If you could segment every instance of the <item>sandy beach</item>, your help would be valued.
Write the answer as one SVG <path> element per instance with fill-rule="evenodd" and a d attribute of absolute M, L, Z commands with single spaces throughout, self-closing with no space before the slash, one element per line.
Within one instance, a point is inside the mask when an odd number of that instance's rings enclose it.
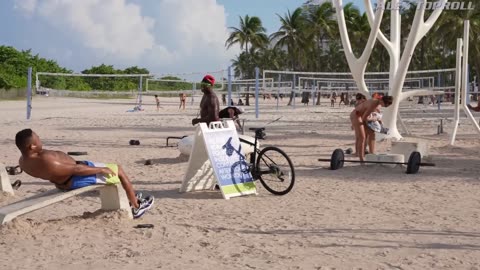
<path fill-rule="evenodd" d="M 437 167 L 422 167 L 417 175 L 406 175 L 403 168 L 349 164 L 339 171 L 328 170 L 329 164 L 318 162 L 317 158 L 329 158 L 334 149 L 353 147 L 354 138 L 348 118 L 351 107 L 331 107 L 326 99 L 321 106 L 303 106 L 297 98 L 296 108 L 287 107 L 285 98 L 277 111 L 275 100 L 261 100 L 260 118 L 255 118 L 254 106 L 248 107 L 244 118 L 248 127 L 257 127 L 281 117 L 281 119 L 267 126 L 267 140 L 261 142 L 261 146 L 274 145 L 284 150 L 295 164 L 296 182 L 292 192 L 284 196 L 273 196 L 258 183 L 259 195 L 224 200 L 219 191 L 178 193 L 188 163 L 175 147 L 166 147 L 166 137 L 194 134 L 191 119 L 197 115 L 198 104 L 191 105 L 187 100 L 187 110 L 179 110 L 177 98 L 162 99 L 160 111 L 156 112 L 153 98 L 146 97 L 145 112 L 125 112 L 133 107 L 135 100 L 105 100 L 45 97 L 34 97 L 31 121 L 25 121 L 25 101 L 0 101 L 0 162 L 6 165 L 17 165 L 20 154 L 14 143 L 15 133 L 24 128 L 32 128 L 43 140 L 44 148 L 65 151 L 88 151 L 88 156 L 77 158 L 103 162 L 114 162 L 122 165 L 137 190 L 154 195 L 156 199 L 154 207 L 138 220 L 126 220 L 121 212 L 99 212 L 100 198 L 94 193 L 87 193 L 22 216 L 0 228 L 0 269 L 294 269 L 480 269 L 480 137 L 467 118 L 462 117 L 455 146 L 448 146 L 452 128 L 453 104 L 443 104 L 440 112 L 436 106 L 402 102 L 400 112 L 412 134 L 404 139 L 426 141 L 430 147 L 429 161 L 436 163 Z M 0 195 L 0 207 L 53 188 L 53 184 L 30 177 L 24 173 L 11 177 L 11 181 L 20 180 L 24 183 L 13 196 Z M 391 147 L 391 141 L 377 142 L 379 152 L 387 152 Z M 137 229 L 135 224 L 154 223 L 154 229 Z M 444 119 L 444 133 L 437 136 L 437 129 L 440 119 Z M 140 139 L 141 146 L 129 146 L 130 139 Z M 144 166 L 145 159 L 153 160 L 153 166 Z"/>

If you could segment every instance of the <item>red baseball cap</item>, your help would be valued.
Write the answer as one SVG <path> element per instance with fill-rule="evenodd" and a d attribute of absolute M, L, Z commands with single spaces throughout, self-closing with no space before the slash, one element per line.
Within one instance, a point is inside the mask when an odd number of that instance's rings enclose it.
<path fill-rule="evenodd" d="M 208 83 L 212 85 L 213 86 L 215 82 L 215 78 L 211 75 L 207 75 L 209 74 L 205 75 L 203 79 L 202 80 L 203 83 Z"/>

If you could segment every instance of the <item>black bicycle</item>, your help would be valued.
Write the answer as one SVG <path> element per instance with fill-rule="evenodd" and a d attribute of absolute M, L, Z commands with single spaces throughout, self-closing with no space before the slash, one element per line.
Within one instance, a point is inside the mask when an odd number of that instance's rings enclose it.
<path fill-rule="evenodd" d="M 251 174 L 254 180 L 260 180 L 261 184 L 270 192 L 275 195 L 284 195 L 291 191 L 293 187 L 295 179 L 295 175 L 293 163 L 284 151 L 274 146 L 268 146 L 262 149 L 257 149 L 257 141 L 266 137 L 265 128 L 251 128 L 248 130 L 255 131 L 255 139 L 253 143 L 240 138 L 240 141 L 254 147 L 254 151 L 250 156 L 250 161 L 248 164 L 245 157 L 241 152 L 241 144 L 237 150 L 231 145 L 231 137 L 223 147 L 229 156 L 236 152 L 239 156 L 240 160 L 234 163 L 231 168 L 232 179 L 237 179 L 241 182 L 249 178 L 249 174 Z"/>

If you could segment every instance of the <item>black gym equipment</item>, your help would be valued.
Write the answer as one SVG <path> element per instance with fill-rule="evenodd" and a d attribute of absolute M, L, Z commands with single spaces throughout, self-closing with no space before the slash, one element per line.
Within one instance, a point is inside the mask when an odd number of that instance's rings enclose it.
<path fill-rule="evenodd" d="M 86 152 L 67 152 L 68 155 L 75 156 L 88 155 L 88 153 Z"/>
<path fill-rule="evenodd" d="M 166 146 L 168 147 L 172 147 L 175 145 L 169 145 L 169 140 L 171 139 L 175 139 L 180 140 L 188 136 L 185 136 L 187 135 L 179 137 L 173 136 L 171 136 L 167 137 L 166 142 Z"/>
<path fill-rule="evenodd" d="M 154 225 L 152 224 L 138 224 L 133 228 L 154 228 Z"/>
<path fill-rule="evenodd" d="M 136 146 L 140 145 L 140 141 L 138 140 L 130 140 L 129 143 L 131 145 L 138 145 Z"/>
<path fill-rule="evenodd" d="M 429 163 L 421 162 L 421 154 L 415 151 L 410 154 L 408 162 L 399 162 L 377 161 L 369 161 L 349 160 L 345 160 L 344 151 L 341 149 L 335 149 L 330 159 L 318 159 L 318 161 L 330 162 L 330 169 L 335 170 L 343 168 L 345 162 L 355 163 L 378 164 L 388 164 L 403 165 L 407 165 L 406 174 L 414 174 L 418 173 L 420 166 L 437 166 L 433 163 Z"/>

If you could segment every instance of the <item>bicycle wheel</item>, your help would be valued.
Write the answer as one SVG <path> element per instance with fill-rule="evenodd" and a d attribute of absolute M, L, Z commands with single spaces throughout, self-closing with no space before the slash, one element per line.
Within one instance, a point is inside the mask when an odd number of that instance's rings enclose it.
<path fill-rule="evenodd" d="M 256 172 L 262 185 L 270 192 L 275 195 L 284 195 L 291 191 L 293 187 L 295 178 L 294 166 L 290 159 L 284 151 L 276 147 L 269 146 L 262 149 L 259 154 L 256 163 Z"/>

